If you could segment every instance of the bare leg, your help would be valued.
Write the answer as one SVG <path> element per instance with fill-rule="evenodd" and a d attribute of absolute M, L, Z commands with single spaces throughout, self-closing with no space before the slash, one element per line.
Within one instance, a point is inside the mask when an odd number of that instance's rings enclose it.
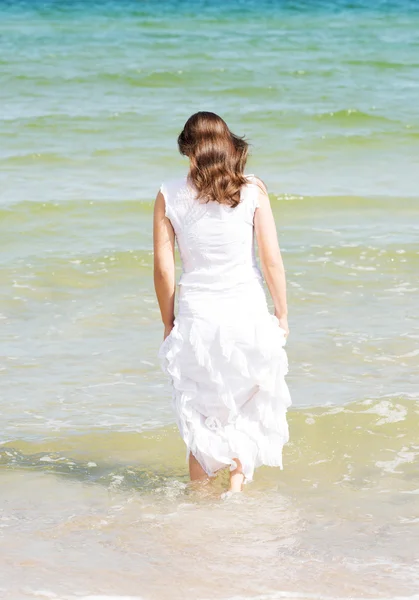
<path fill-rule="evenodd" d="M 235 493 L 242 491 L 242 486 L 244 482 L 244 476 L 241 463 L 236 457 L 235 461 L 237 465 L 236 469 L 230 472 L 230 485 L 229 492 Z"/>
<path fill-rule="evenodd" d="M 189 469 L 190 477 L 191 481 L 197 481 L 202 480 L 200 481 L 208 480 L 208 476 L 197 460 L 194 455 L 190 451 L 189 456 Z"/>

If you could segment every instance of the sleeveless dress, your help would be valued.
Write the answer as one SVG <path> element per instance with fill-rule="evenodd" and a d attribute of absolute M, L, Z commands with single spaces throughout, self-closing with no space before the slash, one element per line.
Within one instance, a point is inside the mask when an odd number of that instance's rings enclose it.
<path fill-rule="evenodd" d="M 253 175 L 248 175 L 248 183 L 241 189 L 241 201 L 236 208 L 214 202 L 204 203 L 197 199 L 196 191 L 186 178 L 165 183 L 160 188 L 165 200 L 165 211 L 174 229 L 183 269 L 179 282 L 178 309 L 173 328 L 158 350 L 163 371 L 168 375 L 173 387 L 173 405 L 179 430 L 187 448 L 187 454 L 192 453 L 210 477 L 223 467 L 236 468 L 235 457 L 241 461 L 246 481 L 251 481 L 255 467 L 265 465 L 282 467 L 282 450 L 289 437 L 286 411 L 291 402 L 289 392 L 284 378 L 288 370 L 284 330 L 280 328 L 278 319 L 269 312 L 263 287 L 262 278 L 255 256 L 253 217 L 258 206 L 259 188 Z"/>

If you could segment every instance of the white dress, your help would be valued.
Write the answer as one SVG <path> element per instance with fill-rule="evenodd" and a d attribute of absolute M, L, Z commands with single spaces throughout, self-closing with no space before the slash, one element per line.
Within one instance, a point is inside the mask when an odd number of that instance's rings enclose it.
<path fill-rule="evenodd" d="M 280 328 L 278 319 L 269 312 L 262 283 L 262 277 L 255 258 L 253 216 L 257 207 L 259 189 L 253 176 L 248 175 L 249 184 L 242 188 L 240 204 L 234 208 L 214 202 L 204 203 L 197 199 L 194 189 L 185 178 L 162 184 L 160 190 L 165 198 L 166 214 L 174 228 L 183 268 L 179 283 L 178 311 L 172 331 L 160 347 L 159 355 L 163 369 L 170 378 L 173 388 L 173 401 L 178 427 L 189 452 L 193 454 L 210 477 L 225 466 L 236 468 L 235 457 L 241 461 L 246 481 L 252 480 L 254 468 L 261 465 L 282 466 L 282 450 L 289 437 L 286 411 L 291 402 L 285 379 L 288 367 L 285 349 L 285 331 Z"/>

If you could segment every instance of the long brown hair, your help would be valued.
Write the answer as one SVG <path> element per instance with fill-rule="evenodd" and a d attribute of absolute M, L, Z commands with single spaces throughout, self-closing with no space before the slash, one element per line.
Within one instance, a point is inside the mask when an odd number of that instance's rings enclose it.
<path fill-rule="evenodd" d="M 194 114 L 188 119 L 178 138 L 178 144 L 180 153 L 187 156 L 190 160 L 189 178 L 198 192 L 198 196 L 206 201 L 215 201 L 235 207 L 240 203 L 240 188 L 248 182 L 244 174 L 248 151 L 248 144 L 243 137 L 236 136 L 232 133 L 223 119 L 214 113 L 201 111 Z"/>

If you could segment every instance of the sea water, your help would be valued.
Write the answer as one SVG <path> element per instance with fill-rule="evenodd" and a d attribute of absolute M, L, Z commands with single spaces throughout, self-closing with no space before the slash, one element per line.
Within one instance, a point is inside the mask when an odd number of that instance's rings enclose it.
<path fill-rule="evenodd" d="M 9 599 L 131 596 L 149 600 L 411 598 L 419 591 L 419 309 L 419 108 L 419 6 L 417 2 L 355 1 L 122 1 L 28 1 L 0 3 L 0 295 L 1 358 L 0 471 L 0 596 Z M 287 345 L 293 406 L 289 413 L 291 440 L 284 450 L 284 470 L 261 468 L 242 496 L 225 503 L 218 498 L 226 485 L 226 475 L 200 493 L 189 487 L 184 448 L 173 423 L 169 390 L 155 357 L 163 334 L 152 282 L 152 203 L 161 181 L 187 173 L 187 162 L 177 153 L 176 138 L 188 116 L 199 109 L 221 113 L 236 134 L 245 135 L 252 144 L 248 172 L 258 174 L 268 186 L 288 276 L 291 337 Z"/>

